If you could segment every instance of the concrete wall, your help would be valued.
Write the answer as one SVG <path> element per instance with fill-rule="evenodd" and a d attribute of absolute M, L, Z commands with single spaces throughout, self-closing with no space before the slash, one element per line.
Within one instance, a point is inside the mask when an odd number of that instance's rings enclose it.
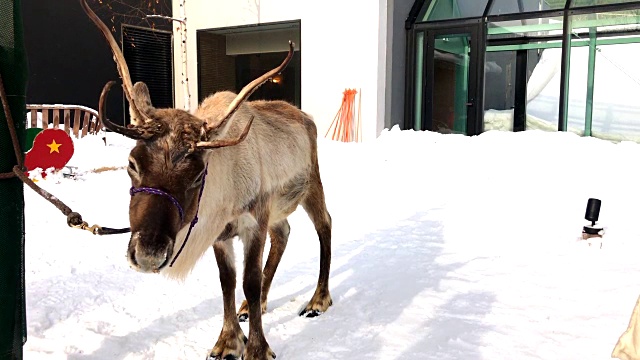
<path fill-rule="evenodd" d="M 415 0 L 388 0 L 387 12 L 386 57 L 385 71 L 386 81 L 386 88 L 384 122 L 383 124 L 385 128 L 389 128 L 398 123 L 402 128 L 404 124 L 405 82 L 406 54 L 406 35 L 405 22 Z"/>
<path fill-rule="evenodd" d="M 301 108 L 314 116 L 319 129 L 319 136 L 323 137 L 340 107 L 344 90 L 348 88 L 361 89 L 362 105 L 363 140 L 375 139 L 384 125 L 384 117 L 386 78 L 387 0 L 326 0 L 322 2 L 313 2 L 294 0 L 186 0 L 186 11 L 188 30 L 188 73 L 190 81 L 191 105 L 192 110 L 197 106 L 197 55 L 196 30 L 293 20 L 301 20 Z M 176 32 L 174 49 L 176 69 L 176 106 L 182 106 L 183 98 L 180 80 L 180 36 Z M 180 17 L 180 0 L 173 0 L 173 15 Z"/>

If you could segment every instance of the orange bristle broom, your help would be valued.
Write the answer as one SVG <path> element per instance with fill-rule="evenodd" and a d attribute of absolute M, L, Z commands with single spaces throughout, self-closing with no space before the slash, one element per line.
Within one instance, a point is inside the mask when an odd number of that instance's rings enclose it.
<path fill-rule="evenodd" d="M 361 142 L 361 113 L 360 109 L 361 101 L 361 93 L 359 99 L 357 117 L 357 121 L 355 121 L 356 108 L 355 104 L 355 97 L 358 92 L 354 89 L 346 89 L 343 93 L 342 103 L 338 111 L 325 136 L 326 138 L 333 127 L 332 140 L 344 142 Z"/>

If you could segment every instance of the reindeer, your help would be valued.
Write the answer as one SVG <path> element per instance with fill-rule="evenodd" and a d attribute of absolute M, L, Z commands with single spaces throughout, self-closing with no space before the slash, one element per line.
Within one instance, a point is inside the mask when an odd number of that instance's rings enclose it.
<path fill-rule="evenodd" d="M 299 315 L 311 317 L 324 313 L 332 304 L 328 283 L 330 270 L 332 220 L 326 207 L 317 154 L 317 129 L 311 116 L 285 101 L 246 101 L 253 91 L 285 68 L 294 53 L 293 43 L 289 42 L 289 53 L 281 65 L 248 84 L 238 94 L 228 91 L 219 92 L 204 99 L 192 114 L 177 108 L 153 108 L 147 86 L 140 81 L 133 85 L 124 57 L 110 31 L 84 0 L 80 0 L 83 9 L 104 35 L 113 53 L 130 109 L 131 125 L 127 127 L 112 123 L 105 116 L 105 100 L 114 80 L 104 85 L 99 102 L 99 117 L 106 128 L 137 141 L 129 156 L 128 173 L 131 179 L 129 214 L 131 236 L 128 246 L 127 257 L 131 267 L 139 272 L 160 273 L 172 279 L 184 279 L 210 246 L 214 249 L 223 297 L 223 325 L 217 341 L 208 355 L 209 359 L 243 358 L 247 360 L 263 360 L 276 358 L 263 333 L 261 314 L 267 310 L 267 299 L 271 283 L 288 241 L 290 228 L 287 218 L 301 204 L 314 225 L 320 241 L 320 270 L 315 293 Z M 244 262 L 243 287 L 245 299 L 237 313 L 235 301 L 236 273 L 232 239 L 238 236 L 244 243 Z M 268 233 L 271 241 L 270 250 L 263 270 L 263 254 Z M 239 323 L 249 319 L 249 338 L 244 335 Z"/>

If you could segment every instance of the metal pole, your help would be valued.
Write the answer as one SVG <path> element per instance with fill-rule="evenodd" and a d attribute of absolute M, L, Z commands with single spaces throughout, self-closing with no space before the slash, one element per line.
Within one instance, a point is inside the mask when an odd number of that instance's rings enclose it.
<path fill-rule="evenodd" d="M 572 29 L 571 18 L 569 14 L 569 10 L 573 0 L 567 0 L 563 15 L 563 37 L 561 59 L 561 72 L 560 87 L 559 106 L 558 127 L 558 131 L 567 131 L 568 106 L 569 82 L 571 45 Z"/>
<path fill-rule="evenodd" d="M 516 50 L 516 76 L 515 85 L 514 108 L 514 115 L 513 132 L 526 131 L 527 84 L 528 56 L 528 50 Z"/>
<path fill-rule="evenodd" d="M 23 358 L 23 346 L 26 341 L 26 324 L 24 286 L 24 209 L 23 186 L 18 178 L 0 179 L 0 360 L 18 360 Z M 0 0 L 0 72 L 2 76 L 11 115 L 14 121 L 19 139 L 23 142 L 25 128 L 27 67 L 26 54 L 24 49 L 21 4 L 21 0 Z M 0 105 L 0 173 L 10 172 L 17 163 L 3 106 Z M 21 144 L 21 150 L 25 147 Z"/>
<path fill-rule="evenodd" d="M 592 127 L 593 105 L 595 70 L 597 49 L 596 46 L 596 29 L 592 27 L 589 32 L 590 39 L 589 44 L 589 58 L 588 63 L 587 86 L 585 118 L 585 123 L 584 136 L 592 136 Z"/>

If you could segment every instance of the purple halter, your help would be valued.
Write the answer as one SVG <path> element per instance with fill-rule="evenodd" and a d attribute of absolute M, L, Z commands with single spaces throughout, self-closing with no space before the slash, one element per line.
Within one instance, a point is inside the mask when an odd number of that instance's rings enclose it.
<path fill-rule="evenodd" d="M 132 196 L 138 193 L 148 193 L 158 195 L 165 196 L 171 200 L 178 210 L 180 216 L 181 222 L 184 221 L 184 211 L 182 207 L 175 197 L 168 193 L 159 189 L 148 187 L 142 187 L 136 188 L 132 186 L 130 189 L 130 195 Z M 203 178 L 198 198 L 198 202 L 194 219 L 191 221 L 190 226 L 186 235 L 183 243 L 171 262 L 169 266 L 172 267 L 174 263 L 186 244 L 192 230 L 198 221 L 198 213 L 200 201 L 202 197 L 205 184 L 206 177 L 208 172 L 208 163 L 205 167 Z"/>
<path fill-rule="evenodd" d="M 182 207 L 177 200 L 177 199 L 170 194 L 159 189 L 148 187 L 144 187 L 134 188 L 133 185 L 130 189 L 130 195 L 132 196 L 139 192 L 147 193 L 164 196 L 168 197 L 177 208 L 180 216 L 181 222 L 184 220 L 184 212 Z"/>

